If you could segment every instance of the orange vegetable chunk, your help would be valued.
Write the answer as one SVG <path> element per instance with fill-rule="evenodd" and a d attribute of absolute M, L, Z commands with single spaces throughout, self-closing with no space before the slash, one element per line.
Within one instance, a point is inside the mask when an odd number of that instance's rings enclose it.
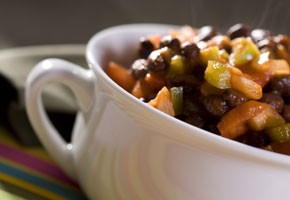
<path fill-rule="evenodd" d="M 244 94 L 247 98 L 252 99 L 258 100 L 258 99 L 262 98 L 262 86 L 257 83 L 243 76 L 232 74 L 231 77 L 230 81 L 231 85 L 231 88 L 235 89 Z"/>
<path fill-rule="evenodd" d="M 274 152 L 285 154 L 290 156 L 290 141 L 286 141 L 288 142 L 277 142 L 271 143 L 271 147 Z"/>
<path fill-rule="evenodd" d="M 157 47 L 158 49 L 160 41 L 162 36 L 159 34 L 150 34 L 152 35 L 148 35 L 147 38 L 153 45 L 156 49 Z"/>
<path fill-rule="evenodd" d="M 248 129 L 247 125 L 247 121 L 261 113 L 265 110 L 266 110 L 270 109 L 272 113 L 273 108 L 268 104 L 259 102 L 257 101 L 251 100 L 239 105 L 231 110 L 226 114 L 222 117 L 221 121 L 219 122 L 217 126 L 222 136 L 230 139 L 234 139 L 238 136 L 244 134 L 247 130 Z"/>
<path fill-rule="evenodd" d="M 169 91 L 166 87 L 163 87 L 159 92 L 155 98 L 156 99 L 151 100 L 148 104 L 153 107 L 171 116 L 175 116 L 175 114 L 172 100 L 171 95 Z"/>
<path fill-rule="evenodd" d="M 114 62 L 110 62 L 106 70 L 105 70 L 108 76 L 125 90 L 131 92 L 131 91 L 134 86 L 136 81 L 133 77 L 129 71 L 129 70 L 118 64 Z"/>
<path fill-rule="evenodd" d="M 290 73 L 290 69 L 289 65 L 286 60 L 280 59 L 271 59 L 270 62 L 270 69 L 269 69 L 273 77 L 274 76 L 289 75 Z"/>
<path fill-rule="evenodd" d="M 145 98 L 152 93 L 152 90 L 148 84 L 143 80 L 138 80 L 135 84 L 131 92 L 131 94 L 137 98 Z"/>
<path fill-rule="evenodd" d="M 147 75 L 145 77 L 145 82 L 149 85 L 151 89 L 157 92 L 158 91 L 163 87 L 166 85 L 166 81 L 164 77 L 155 73 L 149 72 L 151 73 L 147 73 Z"/>

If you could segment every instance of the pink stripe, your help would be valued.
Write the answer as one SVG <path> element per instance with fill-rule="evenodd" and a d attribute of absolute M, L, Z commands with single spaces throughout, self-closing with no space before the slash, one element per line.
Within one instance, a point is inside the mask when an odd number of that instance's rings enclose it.
<path fill-rule="evenodd" d="M 5 157 L 5 158 L 23 165 L 32 169 L 39 172 L 54 178 L 70 184 L 76 187 L 77 188 L 79 188 L 77 183 L 73 181 L 64 174 L 58 167 L 51 164 L 43 160 L 41 160 L 34 156 L 28 154 L 24 152 L 13 148 L 8 146 L 8 145 L 1 143 L 0 144 L 0 156 Z"/>

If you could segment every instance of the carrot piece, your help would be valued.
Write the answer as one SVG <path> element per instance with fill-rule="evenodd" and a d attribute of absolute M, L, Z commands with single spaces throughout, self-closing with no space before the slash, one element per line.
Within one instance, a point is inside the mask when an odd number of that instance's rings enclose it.
<path fill-rule="evenodd" d="M 114 81 L 124 89 L 127 91 L 131 91 L 134 86 L 136 81 L 128 70 L 122 66 L 114 62 L 110 62 L 106 70 L 107 75 Z"/>
<path fill-rule="evenodd" d="M 166 87 L 163 87 L 159 92 L 156 97 L 156 98 L 152 100 L 147 104 L 171 116 L 175 116 L 175 114 L 172 100 L 171 95 L 169 91 Z"/>
<path fill-rule="evenodd" d="M 163 87 L 166 85 L 166 81 L 163 76 L 159 75 L 155 73 L 150 72 L 149 74 L 148 72 L 145 78 L 145 81 L 149 86 L 153 90 L 157 92 L 158 91 Z"/>
<path fill-rule="evenodd" d="M 131 94 L 137 98 L 141 98 L 145 96 L 141 86 L 141 82 L 139 81 L 138 80 L 135 84 L 135 85 L 132 90 L 131 93 Z"/>
<path fill-rule="evenodd" d="M 131 92 L 131 94 L 137 98 L 143 98 L 141 97 L 145 98 L 152 93 L 152 91 L 148 84 L 143 80 L 137 80 Z"/>

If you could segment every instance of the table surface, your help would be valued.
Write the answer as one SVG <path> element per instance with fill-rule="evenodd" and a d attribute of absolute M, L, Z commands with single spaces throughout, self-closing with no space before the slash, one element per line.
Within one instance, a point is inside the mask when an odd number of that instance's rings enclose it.
<path fill-rule="evenodd" d="M 0 126 L 0 199 L 11 200 L 46 200 L 50 199 L 57 200 L 63 200 L 67 199 L 72 200 L 83 200 L 87 199 L 76 182 L 67 177 L 49 156 L 41 146 L 31 147 L 22 146 L 4 127 Z"/>

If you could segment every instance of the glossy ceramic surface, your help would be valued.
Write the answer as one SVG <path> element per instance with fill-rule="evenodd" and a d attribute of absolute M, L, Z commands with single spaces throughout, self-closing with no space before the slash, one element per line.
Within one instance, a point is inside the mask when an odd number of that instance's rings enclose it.
<path fill-rule="evenodd" d="M 54 59 L 49 59 L 39 63 L 27 79 L 26 102 L 27 109 L 32 124 L 46 148 L 68 174 L 79 181 L 86 192 L 91 199 L 166 200 L 208 200 L 212 199 L 223 200 L 261 199 L 266 200 L 290 198 L 290 161 L 289 157 L 261 150 L 228 140 L 187 124 L 154 109 L 141 102 L 129 94 L 108 78 L 102 69 L 111 60 L 127 65 L 136 57 L 136 49 L 139 38 L 152 33 L 166 33 L 173 26 L 144 24 L 113 27 L 97 34 L 89 41 L 87 48 L 87 60 L 92 70 L 85 70 L 75 65 L 62 60 Z M 75 126 L 71 144 L 66 144 L 50 124 L 42 108 L 40 94 L 43 87 L 50 81 L 58 81 L 70 87 L 77 97 L 80 109 Z"/>

